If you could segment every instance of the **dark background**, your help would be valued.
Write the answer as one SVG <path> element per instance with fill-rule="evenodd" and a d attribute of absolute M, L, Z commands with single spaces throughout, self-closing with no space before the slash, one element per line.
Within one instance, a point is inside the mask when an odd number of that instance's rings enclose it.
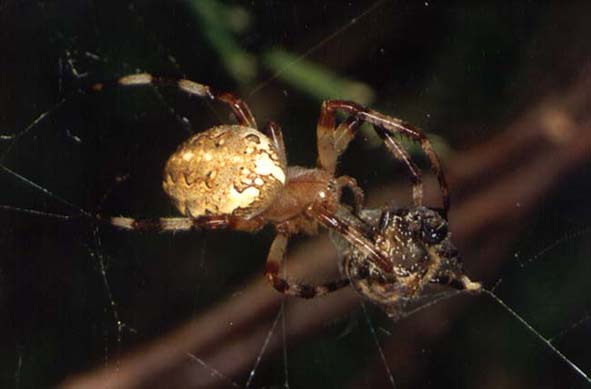
<path fill-rule="evenodd" d="M 234 300 L 261 278 L 272 230 L 253 236 L 229 232 L 168 235 L 129 233 L 98 225 L 77 210 L 148 217 L 176 214 L 160 187 L 162 166 L 168 155 L 191 133 L 232 119 L 225 107 L 188 98 L 174 90 L 145 88 L 109 90 L 92 96 L 79 92 L 94 82 L 138 72 L 184 77 L 238 94 L 248 102 L 260 124 L 272 119 L 283 126 L 290 164 L 312 165 L 316 159 L 315 125 L 323 98 L 349 98 L 425 128 L 445 162 L 492 140 L 520 118 L 538 114 L 534 108 L 545 95 L 560 99 L 589 65 L 591 7 L 583 1 L 562 5 L 528 1 L 514 2 L 361 2 L 199 1 L 5 1 L 0 2 L 0 133 L 7 138 L 0 142 L 0 345 L 1 387 L 48 387 L 104 367 L 117 369 L 120 360 L 142 353 L 145 347 L 193 318 L 206 318 L 218 306 Z M 584 387 L 586 382 L 505 311 L 485 296 L 459 298 L 465 303 L 450 316 L 428 315 L 448 308 L 435 307 L 395 324 L 370 305 L 365 312 L 359 304 L 281 341 L 281 325 L 270 332 L 278 307 L 233 334 L 239 340 L 261 326 L 284 346 L 265 353 L 251 387 L 378 387 L 392 387 L 384 368 L 389 366 L 398 388 L 431 387 L 524 388 Z M 496 293 L 586 372 L 591 374 L 590 323 L 590 164 L 584 158 L 551 182 L 536 203 L 514 204 L 528 208 L 526 213 L 504 212 L 511 231 L 494 224 L 457 243 L 465 252 L 468 274 L 491 287 L 502 278 Z M 402 167 L 392 161 L 367 130 L 353 145 L 341 164 L 341 171 L 358 178 L 376 206 L 384 196 L 402 207 L 409 203 L 409 189 Z M 210 376 L 214 367 L 229 377 L 211 380 L 218 387 L 243 386 L 252 367 L 232 369 L 233 360 L 209 361 L 206 355 L 225 346 L 215 344 L 195 352 L 210 368 L 181 359 L 196 376 Z M 452 191 L 452 209 L 502 173 L 494 169 Z M 177 387 L 200 386 L 183 375 L 166 375 L 178 367 L 168 367 L 140 386 Z M 418 327 L 417 340 L 408 347 L 385 347 L 382 360 L 366 322 L 369 317 L 382 345 Z M 545 150 L 535 144 L 512 156 L 503 169 L 519 172 L 521 161 Z M 535 185 L 546 173 L 542 168 L 537 178 L 525 172 L 515 186 Z M 451 232 L 471 215 L 455 218 L 450 216 Z M 306 301 L 303 307 L 323 308 L 324 301 Z M 483 207 L 495 208 L 495 197 L 478 202 Z M 590 144 L 588 126 L 579 141 Z M 43 112 L 51 113 L 22 133 Z M 415 147 L 413 152 L 421 166 L 427 166 Z M 68 221 L 53 217 L 49 213 L 72 216 Z M 494 256 L 489 265 L 478 262 Z M 254 348 L 253 361 L 263 344 Z M 129 177 L 117 186 L 117 177 Z M 311 249 L 305 256 L 320 255 Z"/>

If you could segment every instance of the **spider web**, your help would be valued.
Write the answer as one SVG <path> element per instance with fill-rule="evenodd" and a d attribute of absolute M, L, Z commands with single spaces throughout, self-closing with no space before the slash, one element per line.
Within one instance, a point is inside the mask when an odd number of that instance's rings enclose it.
<path fill-rule="evenodd" d="M 460 296 L 431 305 L 396 324 L 349 290 L 315 301 L 297 301 L 280 297 L 260 279 L 271 233 L 249 236 L 229 232 L 167 235 L 125 233 L 94 222 L 89 215 L 99 212 L 147 217 L 174 214 L 160 188 L 161 161 L 192 131 L 231 120 L 224 108 L 185 98 L 171 90 L 118 90 L 91 97 L 77 91 L 86 84 L 138 71 L 184 76 L 245 96 L 261 121 L 272 117 L 284 126 L 290 162 L 310 166 L 315 159 L 314 131 L 320 99 L 330 97 L 354 98 L 443 134 L 453 145 L 468 146 L 491 139 L 492 128 L 504 126 L 517 112 L 526 111 L 534 96 L 516 92 L 533 79 L 543 84 L 541 75 L 522 64 L 508 37 L 519 36 L 534 59 L 544 59 L 541 49 L 529 42 L 540 34 L 538 25 L 528 25 L 518 16 L 523 10 L 543 22 L 553 10 L 542 8 L 480 8 L 463 4 L 444 10 L 426 2 L 409 5 L 386 1 L 353 5 L 322 4 L 317 10 L 267 1 L 259 4 L 180 2 L 171 7 L 157 2 L 89 3 L 76 9 L 65 2 L 56 4 L 6 2 L 0 11 L 3 22 L 16 38 L 2 35 L 8 54 L 2 63 L 3 77 L 0 164 L 0 217 L 5 228 L 1 234 L 0 303 L 3 313 L 3 387 L 40 387 L 74 381 L 90 371 L 107 372 L 100 380 L 128 378 L 155 367 L 130 368 L 142 353 L 155 358 L 158 372 L 140 385 L 159 387 L 423 387 L 446 386 L 537 387 L 584 386 L 582 376 L 546 347 L 549 342 L 585 373 L 591 371 L 590 355 L 584 344 L 589 335 L 589 244 L 589 167 L 576 170 L 512 231 L 486 230 L 484 236 L 463 244 L 468 270 L 479 269 L 495 293 L 543 335 L 542 341 L 499 305 L 487 297 Z M 326 237 L 293 243 L 287 273 L 296 279 L 319 280 L 336 275 L 335 252 Z M 370 150 L 357 141 L 341 164 L 371 189 L 374 203 L 380 189 L 392 184 L 392 164 L 376 155 Z M 487 70 L 501 74 L 495 81 L 511 90 L 503 91 L 486 79 Z M 222 12 L 228 23 L 224 30 L 208 11 Z M 451 86 L 470 89 L 462 93 L 450 93 Z M 472 41 L 465 39 L 466 31 L 478 32 Z M 451 215 L 451 229 L 462 230 Z M 31 20 L 27 27 L 10 20 Z M 446 144 L 440 142 L 438 152 L 445 154 Z M 573 8 L 567 16 L 585 13 Z M 454 207 L 469 195 L 461 193 Z M 310 256 L 327 259 L 320 265 Z M 301 79 L 318 80 L 310 86 Z"/>

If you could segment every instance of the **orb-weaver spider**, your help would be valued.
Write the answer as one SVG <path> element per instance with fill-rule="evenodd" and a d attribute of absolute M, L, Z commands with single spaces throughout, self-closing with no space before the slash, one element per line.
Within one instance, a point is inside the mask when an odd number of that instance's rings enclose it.
<path fill-rule="evenodd" d="M 337 161 L 364 122 L 371 124 L 391 154 L 405 163 L 411 174 L 414 206 L 405 212 L 420 218 L 429 212 L 422 205 L 423 190 L 420 171 L 393 135 L 400 134 L 420 143 L 439 182 L 443 198 L 443 213 L 449 206 L 447 185 L 439 161 L 428 139 L 421 130 L 399 119 L 385 115 L 350 101 L 328 100 L 323 103 L 317 127 L 318 168 L 287 166 L 286 153 L 281 130 L 277 124 L 269 122 L 261 132 L 247 104 L 231 94 L 217 92 L 208 86 L 184 79 L 167 79 L 144 73 L 126 76 L 117 80 L 116 84 L 123 86 L 141 85 L 174 86 L 189 94 L 228 104 L 239 125 L 220 125 L 194 135 L 179 146 L 169 159 L 164 169 L 163 188 L 183 216 L 144 220 L 119 216 L 108 219 L 114 226 L 130 230 L 180 231 L 206 229 L 230 229 L 254 233 L 267 224 L 273 225 L 277 234 L 272 244 L 267 258 L 266 277 L 278 292 L 310 299 L 336 290 L 353 282 L 356 288 L 371 299 L 383 303 L 383 298 L 366 289 L 375 283 L 401 285 L 398 280 L 407 279 L 399 265 L 399 259 L 383 233 L 391 224 L 379 229 L 373 220 L 358 218 L 364 206 L 364 194 L 354 178 L 347 176 L 335 177 Z M 281 277 L 278 272 L 285 257 L 289 237 L 295 234 L 316 234 L 320 226 L 331 230 L 348 243 L 349 258 L 355 258 L 343 267 L 344 279 L 311 286 L 293 282 Z M 422 255 L 428 267 L 416 272 L 416 287 L 394 288 L 402 293 L 416 295 L 428 282 L 441 282 L 465 289 L 477 286 L 464 276 L 458 262 L 441 261 L 441 253 L 426 244 L 428 236 L 418 239 L 413 235 L 412 246 L 404 244 L 398 248 L 418 259 L 417 247 L 423 247 Z M 341 193 L 345 187 L 354 193 L 354 211 L 341 203 Z M 334 114 L 339 111 L 349 115 L 338 124 Z M 94 84 L 93 90 L 102 90 L 107 84 Z M 447 241 L 447 229 L 439 242 Z M 384 212 L 382 219 L 392 213 Z"/>

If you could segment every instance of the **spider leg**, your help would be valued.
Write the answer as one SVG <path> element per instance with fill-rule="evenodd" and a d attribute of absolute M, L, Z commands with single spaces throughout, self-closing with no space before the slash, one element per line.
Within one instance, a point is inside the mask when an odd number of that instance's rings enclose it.
<path fill-rule="evenodd" d="M 325 170 L 332 174 L 336 172 L 336 167 L 339 156 L 345 151 L 348 145 L 355 135 L 359 127 L 363 121 L 351 116 L 337 126 L 336 124 L 335 111 L 327 108 L 326 101 L 321 106 L 321 111 L 317 125 L 318 164 Z"/>
<path fill-rule="evenodd" d="M 286 257 L 286 251 L 288 240 L 288 236 L 280 232 L 275 238 L 272 244 L 268 255 L 266 267 L 265 276 L 277 291 L 284 294 L 308 299 L 324 295 L 349 285 L 349 279 L 342 279 L 325 283 L 321 285 L 310 285 L 302 284 L 282 278 L 279 274 L 282 265 Z"/>
<path fill-rule="evenodd" d="M 107 87 L 118 86 L 140 86 L 151 85 L 157 87 L 175 87 L 193 96 L 204 97 L 208 99 L 223 102 L 229 106 L 237 120 L 239 124 L 252 128 L 257 128 L 256 121 L 247 104 L 239 98 L 227 92 L 214 91 L 211 87 L 190 80 L 184 79 L 167 78 L 153 75 L 146 73 L 140 73 L 121 77 L 113 82 L 107 82 L 97 83 L 91 86 L 90 91 L 101 91 Z"/>
<path fill-rule="evenodd" d="M 97 219 L 108 223 L 121 229 L 143 231 L 172 232 L 210 230 L 228 229 L 249 232 L 255 232 L 264 226 L 265 222 L 262 218 L 258 217 L 247 219 L 229 215 L 213 215 L 201 216 L 196 218 L 180 217 L 167 217 L 151 219 L 137 219 L 129 217 L 120 216 L 114 217 L 106 217 L 102 215 L 97 215 Z"/>
<path fill-rule="evenodd" d="M 283 134 L 280 126 L 276 123 L 270 120 L 263 129 L 262 132 L 270 138 L 278 151 L 279 155 L 283 162 L 283 166 L 287 166 L 286 150 L 283 138 Z"/>
<path fill-rule="evenodd" d="M 386 273 L 393 273 L 393 266 L 386 253 L 382 252 L 373 242 L 374 240 L 352 224 L 347 218 L 339 216 L 323 209 L 313 208 L 307 211 L 308 215 L 313 218 L 321 225 L 329 230 L 333 230 L 339 234 L 352 245 L 361 251 L 372 261 Z M 340 205 L 337 212 L 350 214 L 350 212 Z"/>
<path fill-rule="evenodd" d="M 407 151 L 403 148 L 401 144 L 388 134 L 384 134 L 378 130 L 377 132 L 381 137 L 389 151 L 397 157 L 397 158 L 405 163 L 410 173 L 410 177 L 413 187 L 413 202 L 415 206 L 423 206 L 423 189 L 421 172 L 411 158 Z"/>
<path fill-rule="evenodd" d="M 353 102 L 341 100 L 328 100 L 323 103 L 317 129 L 319 146 L 319 154 L 326 153 L 332 140 L 333 144 L 336 135 L 329 136 L 331 131 L 335 133 L 340 129 L 350 129 L 348 136 L 350 141 L 354 136 L 360 124 L 352 125 L 358 121 L 370 123 L 383 140 L 390 151 L 398 158 L 405 162 L 411 173 L 414 187 L 413 191 L 415 202 L 422 199 L 422 185 L 419 171 L 415 164 L 411 161 L 409 155 L 393 137 L 394 134 L 400 134 L 420 143 L 421 147 L 429 159 L 432 170 L 437 177 L 442 195 L 444 211 L 447 212 L 449 205 L 448 187 L 438 158 L 434 151 L 430 141 L 420 129 L 397 118 L 385 115 Z M 354 119 L 349 118 L 335 129 L 335 111 L 343 111 Z M 339 153 L 335 157 L 320 157 L 321 165 L 329 168 L 336 163 Z M 322 164 L 323 158 L 326 160 L 327 165 Z M 351 124 L 343 126 L 346 122 Z"/>
<path fill-rule="evenodd" d="M 345 187 L 349 189 L 353 193 L 354 201 L 354 212 L 357 216 L 365 204 L 365 195 L 362 189 L 358 184 L 356 179 L 352 177 L 348 176 L 341 176 L 336 179 L 340 192 Z"/>
<path fill-rule="evenodd" d="M 351 140 L 355 137 L 360 126 L 364 120 L 355 116 L 350 116 L 336 127 L 335 110 L 331 106 L 332 100 L 323 102 L 317 128 L 317 135 L 319 162 L 320 166 L 334 174 L 336 168 L 336 164 L 340 156 L 346 149 Z M 385 142 L 389 151 L 399 160 L 405 163 L 410 173 L 410 177 L 413 185 L 413 201 L 415 206 L 422 205 L 423 192 L 421 174 L 418 168 L 411 159 L 407 151 L 391 137 Z"/>
<path fill-rule="evenodd" d="M 470 293 L 478 294 L 482 291 L 482 287 L 481 283 L 472 281 L 465 275 L 463 274 L 448 273 L 447 275 L 437 277 L 435 280 L 431 282 L 443 285 L 447 285 L 457 290 L 466 291 Z"/>

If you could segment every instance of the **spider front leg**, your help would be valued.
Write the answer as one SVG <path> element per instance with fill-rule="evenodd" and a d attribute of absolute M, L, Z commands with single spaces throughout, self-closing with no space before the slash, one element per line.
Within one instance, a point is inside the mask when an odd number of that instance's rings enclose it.
<path fill-rule="evenodd" d="M 308 299 L 324 295 L 342 288 L 350 284 L 348 279 L 342 279 L 335 281 L 325 283 L 321 285 L 308 285 L 295 282 L 282 278 L 279 274 L 281 267 L 285 260 L 288 241 L 288 234 L 279 233 L 275 238 L 272 244 L 268 255 L 265 273 L 265 276 L 277 291 L 284 294 Z"/>
<path fill-rule="evenodd" d="M 338 158 L 346 148 L 350 141 L 354 138 L 361 123 L 366 122 L 372 124 L 377 133 L 381 137 L 389 151 L 398 159 L 404 162 L 409 170 L 413 184 L 413 198 L 415 206 L 422 206 L 422 183 L 420 171 L 412 161 L 409 155 L 402 146 L 392 135 L 400 134 L 419 142 L 430 162 L 432 170 L 438 179 L 443 199 L 443 208 L 446 213 L 449 205 L 448 187 L 441 168 L 441 164 L 429 140 L 420 129 L 409 124 L 399 119 L 382 114 L 353 102 L 340 100 L 328 100 L 323 102 L 317 128 L 319 162 L 322 167 L 330 172 L 334 172 Z M 336 127 L 335 112 L 340 110 L 350 116 Z"/>

